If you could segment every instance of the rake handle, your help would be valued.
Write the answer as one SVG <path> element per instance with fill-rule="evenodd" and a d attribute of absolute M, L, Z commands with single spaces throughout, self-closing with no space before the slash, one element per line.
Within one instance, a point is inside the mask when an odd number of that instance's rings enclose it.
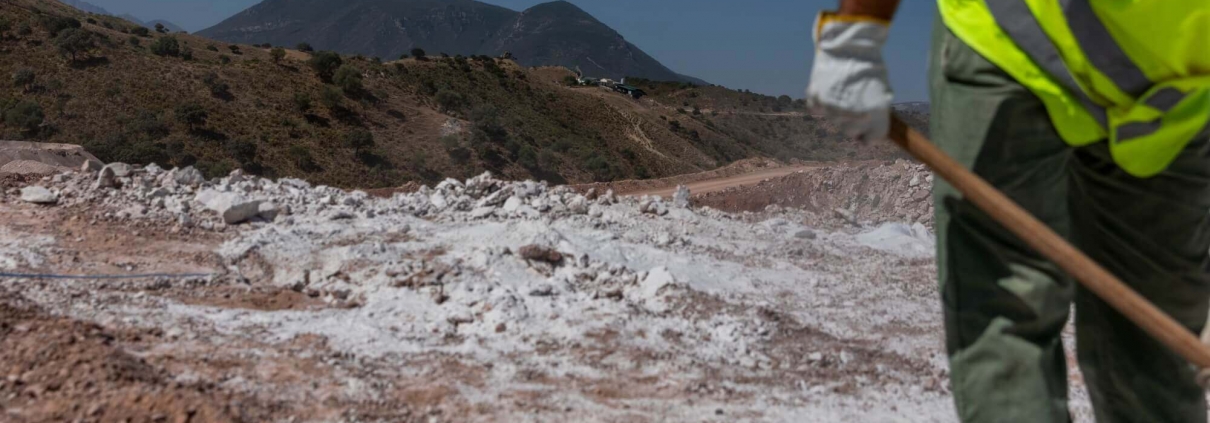
<path fill-rule="evenodd" d="M 1201 369 L 1210 368 L 1210 347 L 1203 343 L 1192 333 L 1098 264 L 1073 246 L 1002 193 L 939 149 L 926 137 L 908 126 L 897 116 L 892 115 L 890 137 L 897 145 L 928 166 L 939 176 L 951 184 L 968 200 L 1041 254 L 1055 263 L 1084 286 L 1152 336 Z"/>

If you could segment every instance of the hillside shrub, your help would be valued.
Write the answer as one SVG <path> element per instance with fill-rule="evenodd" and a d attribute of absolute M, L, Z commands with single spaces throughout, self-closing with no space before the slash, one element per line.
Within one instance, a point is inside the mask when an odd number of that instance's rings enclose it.
<path fill-rule="evenodd" d="M 226 97 L 230 95 L 229 89 L 229 85 L 222 80 L 216 72 L 210 72 L 203 76 L 202 80 L 203 84 L 207 87 L 212 95 L 218 97 Z"/>
<path fill-rule="evenodd" d="M 16 32 L 18 36 L 27 36 L 32 34 L 32 29 L 28 23 L 22 22 L 24 23 L 19 24 Z"/>
<path fill-rule="evenodd" d="M 373 135 L 370 131 L 362 129 L 355 129 L 345 134 L 344 140 L 346 147 L 347 147 L 359 152 L 365 149 L 371 148 L 375 145 L 375 141 Z"/>
<path fill-rule="evenodd" d="M 197 128 L 205 125 L 208 118 L 208 112 L 199 104 L 190 102 L 179 105 L 175 108 L 174 113 L 177 121 L 187 126 L 191 131 Z"/>
<path fill-rule="evenodd" d="M 426 53 L 423 49 L 419 48 L 413 48 L 410 53 L 413 56 L 419 60 L 424 60 L 422 59 L 426 58 Z"/>
<path fill-rule="evenodd" d="M 527 146 L 522 146 L 517 154 L 517 162 L 519 165 L 528 169 L 535 169 L 539 167 L 538 156 L 537 154 L 531 146 L 525 145 Z"/>
<path fill-rule="evenodd" d="M 4 112 L 4 122 L 7 127 L 16 129 L 24 134 L 33 135 L 37 134 L 45 118 L 42 108 L 38 103 L 30 101 L 21 101 Z"/>
<path fill-rule="evenodd" d="M 228 49 L 230 50 L 232 54 L 237 55 L 242 55 L 242 53 L 241 49 L 239 45 L 231 44 L 233 45 L 228 45 Z"/>
<path fill-rule="evenodd" d="M 441 89 L 436 93 L 435 100 L 443 112 L 452 112 L 459 111 L 465 102 L 465 100 L 462 95 L 453 91 L 446 89 Z"/>
<path fill-rule="evenodd" d="M 321 51 L 314 54 L 308 62 L 308 64 L 319 77 L 326 82 L 331 81 L 335 73 L 343 64 L 343 60 L 338 53 L 330 51 Z"/>
<path fill-rule="evenodd" d="M 343 100 L 343 93 L 338 89 L 331 86 L 324 86 L 321 91 L 320 101 L 325 107 L 331 111 L 336 110 L 342 106 Z"/>
<path fill-rule="evenodd" d="M 313 173 L 322 170 L 316 162 L 310 152 L 310 150 L 303 146 L 299 145 L 294 145 L 288 148 L 287 153 L 294 165 L 304 172 Z"/>
<path fill-rule="evenodd" d="M 68 29 L 78 29 L 82 27 L 81 22 L 75 18 L 49 15 L 44 15 L 40 21 L 41 26 L 49 33 L 51 37 L 55 37 L 61 32 Z"/>
<path fill-rule="evenodd" d="M 150 30 L 147 28 L 141 26 L 137 26 L 132 28 L 130 32 L 135 35 L 142 37 L 146 37 L 150 36 Z"/>
<path fill-rule="evenodd" d="M 140 47 L 141 43 L 140 39 L 137 37 L 132 35 L 127 40 L 130 45 L 136 47 Z"/>
<path fill-rule="evenodd" d="M 286 57 L 286 53 L 285 49 L 280 47 L 276 47 L 270 51 L 270 55 L 274 63 L 278 63 Z"/>
<path fill-rule="evenodd" d="M 312 106 L 312 100 L 310 96 L 306 93 L 296 92 L 293 97 L 294 109 L 301 113 L 305 113 L 311 110 Z"/>
<path fill-rule="evenodd" d="M 73 62 L 81 58 L 87 57 L 88 53 L 95 47 L 95 43 L 92 32 L 75 28 L 68 28 L 58 33 L 54 40 L 55 45 L 61 54 L 70 58 Z"/>
<path fill-rule="evenodd" d="M 226 142 L 224 148 L 227 154 L 242 166 L 246 168 L 251 168 L 256 163 L 257 147 L 256 143 L 242 139 L 233 139 Z"/>
<path fill-rule="evenodd" d="M 226 65 L 231 63 L 231 59 L 229 56 L 223 55 L 219 55 L 219 60 L 220 64 Z"/>
<path fill-rule="evenodd" d="M 193 60 L 193 52 L 191 48 L 183 48 L 180 53 L 180 57 L 182 60 L 189 61 Z"/>
<path fill-rule="evenodd" d="M 34 70 L 29 68 L 21 68 L 13 73 L 12 78 L 14 86 L 21 87 L 27 91 L 33 86 L 36 80 L 36 76 Z"/>
<path fill-rule="evenodd" d="M 154 27 L 155 31 L 159 33 L 165 33 L 168 31 L 166 27 L 161 23 L 156 23 Z"/>
<path fill-rule="evenodd" d="M 303 43 L 299 43 L 296 47 L 296 50 L 309 53 L 314 51 L 313 47 L 308 43 L 304 42 L 301 42 Z"/>
<path fill-rule="evenodd" d="M 342 65 L 335 73 L 333 77 L 333 82 L 338 86 L 346 93 L 350 94 L 358 92 L 363 89 L 362 81 L 361 70 L 351 65 Z"/>
<path fill-rule="evenodd" d="M 206 46 L 206 49 L 213 52 L 218 52 L 219 50 L 217 46 L 216 45 L 211 43 Z"/>
<path fill-rule="evenodd" d="M 148 110 L 141 110 L 136 114 L 135 118 L 131 119 L 126 125 L 127 132 L 145 137 L 151 140 L 156 140 L 169 135 L 170 130 L 166 124 L 161 121 L 159 117 L 155 112 Z"/>
<path fill-rule="evenodd" d="M 178 56 L 180 53 L 180 45 L 177 39 L 173 36 L 165 36 L 157 39 L 150 45 L 150 51 L 154 54 L 160 56 Z"/>

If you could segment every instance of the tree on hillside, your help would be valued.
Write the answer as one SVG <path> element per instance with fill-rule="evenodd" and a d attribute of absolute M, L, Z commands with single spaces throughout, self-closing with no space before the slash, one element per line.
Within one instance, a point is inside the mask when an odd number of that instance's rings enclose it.
<path fill-rule="evenodd" d="M 426 53 L 423 49 L 419 48 L 413 48 L 411 51 L 411 55 L 418 59 L 423 59 L 426 57 Z"/>
<path fill-rule="evenodd" d="M 343 60 L 338 53 L 330 51 L 321 51 L 314 54 L 308 63 L 320 78 L 325 81 L 331 81 L 334 74 L 343 64 Z"/>
<path fill-rule="evenodd" d="M 154 27 L 157 33 L 166 33 L 167 31 L 166 27 L 161 23 L 156 23 Z"/>
<path fill-rule="evenodd" d="M 142 37 L 148 37 L 150 34 L 150 30 L 145 27 L 139 26 L 135 26 L 130 32 L 135 35 Z"/>
<path fill-rule="evenodd" d="M 285 49 L 280 47 L 276 47 L 270 51 L 270 55 L 274 63 L 278 63 L 286 57 L 286 53 Z"/>
<path fill-rule="evenodd" d="M 375 145 L 375 141 L 373 135 L 370 131 L 362 129 L 356 129 L 345 134 L 345 143 L 347 147 L 351 148 L 359 153 L 365 149 L 373 147 Z"/>
<path fill-rule="evenodd" d="M 36 78 L 35 72 L 29 68 L 22 68 L 15 71 L 12 77 L 14 86 L 21 87 L 28 92 L 34 85 Z"/>
<path fill-rule="evenodd" d="M 93 35 L 90 31 L 75 28 L 68 28 L 58 33 L 54 40 L 54 44 L 64 56 L 68 56 L 73 62 L 83 57 L 87 57 L 88 52 L 92 50 L 95 46 Z"/>
<path fill-rule="evenodd" d="M 153 54 L 160 56 L 178 56 L 180 53 L 180 46 L 178 40 L 172 36 L 166 36 L 158 39 L 150 45 L 150 49 Z"/>
<path fill-rule="evenodd" d="M 205 125 L 208 118 L 208 114 L 206 110 L 196 103 L 186 103 L 179 106 L 175 109 L 175 116 L 178 121 L 187 126 L 190 131 L 194 131 L 199 127 Z"/>
<path fill-rule="evenodd" d="M 296 50 L 309 53 L 314 51 L 313 47 L 308 43 L 304 42 L 301 42 L 303 43 L 299 43 L 296 47 Z"/>
<path fill-rule="evenodd" d="M 5 125 L 11 128 L 15 128 L 27 135 L 35 135 L 40 129 L 45 117 L 43 112 L 39 104 L 31 101 L 21 101 L 8 110 L 4 112 L 4 121 Z"/>
<path fill-rule="evenodd" d="M 343 90 L 347 94 L 353 94 L 363 89 L 362 82 L 361 70 L 351 65 L 342 65 L 336 72 L 333 78 L 333 82 Z"/>

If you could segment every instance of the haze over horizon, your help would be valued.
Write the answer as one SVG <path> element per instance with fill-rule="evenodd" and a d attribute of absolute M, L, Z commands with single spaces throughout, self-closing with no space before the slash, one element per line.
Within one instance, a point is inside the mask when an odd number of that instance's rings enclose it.
<path fill-rule="evenodd" d="M 634 0 L 570 0 L 576 5 L 619 32 L 628 40 L 674 71 L 733 89 L 746 89 L 768 95 L 787 95 L 800 99 L 808 82 L 813 50 L 811 32 L 815 14 L 820 10 L 834 8 L 837 0 L 756 0 L 745 2 L 730 2 L 707 0 L 668 0 L 657 2 Z M 927 54 L 932 22 L 936 13 L 936 3 L 928 0 L 904 0 L 885 51 L 897 102 L 927 101 Z M 256 0 L 87 0 L 115 14 L 128 13 L 143 20 L 165 19 L 194 32 L 210 27 L 260 1 Z M 480 0 L 516 10 L 523 10 L 548 0 Z"/>

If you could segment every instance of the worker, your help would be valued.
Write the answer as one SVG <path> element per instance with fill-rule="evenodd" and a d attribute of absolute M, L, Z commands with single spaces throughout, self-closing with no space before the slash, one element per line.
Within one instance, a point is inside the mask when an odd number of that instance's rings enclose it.
<path fill-rule="evenodd" d="M 939 0 L 930 53 L 931 136 L 938 146 L 1041 220 L 1194 334 L 1204 330 L 1210 300 L 1210 0 Z M 1076 347 L 1079 366 L 1098 422 L 1207 422 L 1206 392 L 1197 384 L 1197 369 L 1147 334 L 969 203 L 952 186 L 939 181 L 935 187 L 938 271 L 953 395 L 959 417 L 964 422 L 1069 422 L 1067 361 L 1061 337 L 1074 301 Z M 881 53 L 898 0 L 843 0 L 838 11 L 819 13 L 814 30 L 815 58 L 807 95 L 809 103 L 856 138 L 874 143 L 887 137 L 892 95 Z"/>

